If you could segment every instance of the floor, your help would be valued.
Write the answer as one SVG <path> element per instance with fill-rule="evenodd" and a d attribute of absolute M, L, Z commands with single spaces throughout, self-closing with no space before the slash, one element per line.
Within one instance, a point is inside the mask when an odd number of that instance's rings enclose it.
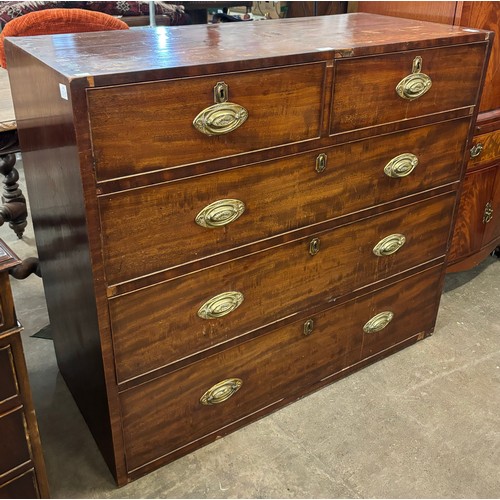
<path fill-rule="evenodd" d="M 472 271 L 448 275 L 434 336 L 367 368 L 122 488 L 117 489 L 58 371 L 51 341 L 29 337 L 48 323 L 42 283 L 36 276 L 12 283 L 19 320 L 25 325 L 23 338 L 44 451 L 52 498 L 449 498 L 499 498 L 500 491 L 500 260 L 490 257 Z M 8 227 L 1 227 L 0 235 L 22 258 L 36 254 L 31 221 L 23 240 L 18 240 Z"/>

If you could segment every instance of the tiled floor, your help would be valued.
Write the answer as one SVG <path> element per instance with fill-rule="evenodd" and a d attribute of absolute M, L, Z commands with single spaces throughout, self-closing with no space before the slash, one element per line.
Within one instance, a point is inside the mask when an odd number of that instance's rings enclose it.
<path fill-rule="evenodd" d="M 408 498 L 499 498 L 500 491 L 500 260 L 490 257 L 471 272 L 448 275 L 434 336 L 330 386 L 231 435 L 172 463 L 118 490 L 57 369 L 51 341 L 29 337 L 48 323 L 41 280 L 35 276 L 13 284 L 18 316 L 25 327 L 23 337 L 52 495 L 56 498 L 355 498 L 361 497 Z M 31 222 L 23 240 L 18 240 L 6 226 L 0 234 L 22 258 L 36 254 Z"/>

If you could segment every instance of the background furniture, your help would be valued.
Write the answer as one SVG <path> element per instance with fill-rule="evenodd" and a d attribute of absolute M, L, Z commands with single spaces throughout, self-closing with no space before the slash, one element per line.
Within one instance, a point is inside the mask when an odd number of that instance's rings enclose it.
<path fill-rule="evenodd" d="M 4 27 L 6 23 L 14 19 L 32 12 L 58 8 L 73 9 L 82 9 L 90 11 L 101 12 L 113 16 L 118 17 L 130 26 L 144 26 L 148 25 L 150 20 L 149 13 L 149 1 L 125 1 L 121 2 L 113 1 L 39 1 L 35 2 L 27 1 L 2 1 L 0 4 L 0 29 Z M 185 15 L 183 6 L 174 3 L 162 2 L 155 2 L 155 20 L 157 25 L 175 25 L 190 24 L 189 16 Z"/>
<path fill-rule="evenodd" d="M 19 147 L 16 123 L 7 71 L 0 67 L 0 172 L 4 177 L 3 183 L 2 200 L 3 204 L 0 208 L 0 226 L 7 222 L 19 238 L 22 238 L 27 222 L 27 214 L 26 201 L 24 196 L 18 185 L 19 175 L 15 167 L 16 157 L 16 153 L 19 152 Z"/>
<path fill-rule="evenodd" d="M 353 2 L 351 6 L 352 10 L 430 21 L 490 30 L 496 32 L 482 96 L 474 137 L 470 145 L 471 152 L 461 198 L 459 213 L 449 253 L 449 271 L 460 271 L 473 267 L 500 245 L 500 31 L 500 3 L 493 1 L 473 2 L 469 1 L 449 2 L 396 2 Z"/>
<path fill-rule="evenodd" d="M 467 136 L 471 131 L 489 47 L 489 34 L 408 20 L 395 29 L 392 18 L 357 14 L 306 19 L 190 26 L 176 31 L 134 30 L 45 37 L 7 40 L 6 50 L 35 229 L 58 365 L 119 485 L 123 484 L 376 360 L 420 340 L 433 331 L 444 277 L 444 262 L 461 177 Z"/>
<path fill-rule="evenodd" d="M 4 242 L 0 239 L 0 498 L 48 498 L 48 488 L 44 463 L 36 419 L 20 335 L 22 328 L 17 321 L 10 286 L 8 270 L 21 263 Z"/>

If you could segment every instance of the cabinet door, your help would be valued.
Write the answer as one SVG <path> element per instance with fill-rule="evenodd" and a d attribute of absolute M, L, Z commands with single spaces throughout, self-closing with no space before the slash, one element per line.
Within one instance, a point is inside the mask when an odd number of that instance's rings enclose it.
<path fill-rule="evenodd" d="M 486 204 L 490 201 L 496 174 L 496 167 L 492 167 L 484 170 L 467 174 L 464 181 L 462 194 L 456 223 L 449 254 L 449 264 L 467 256 L 479 250 L 482 246 L 485 227 L 483 219 Z"/>
<path fill-rule="evenodd" d="M 495 172 L 496 170 L 495 180 L 491 196 L 489 201 L 490 205 L 490 211 L 484 219 L 485 225 L 485 229 L 482 244 L 484 246 L 500 236 L 500 164 L 496 166 Z"/>

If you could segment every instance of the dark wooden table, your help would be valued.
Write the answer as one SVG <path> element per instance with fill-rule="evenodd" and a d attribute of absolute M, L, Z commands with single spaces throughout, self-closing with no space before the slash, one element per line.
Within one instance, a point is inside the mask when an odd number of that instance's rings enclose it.
<path fill-rule="evenodd" d="M 0 206 L 0 226 L 9 221 L 9 226 L 13 229 L 19 238 L 22 238 L 27 222 L 27 214 L 26 201 L 24 196 L 18 185 L 19 175 L 15 167 L 16 157 L 16 153 L 20 151 L 19 146 L 16 120 L 12 100 L 10 87 L 7 70 L 0 68 L 0 174 L 4 175 L 2 198 L 3 205 Z"/>

